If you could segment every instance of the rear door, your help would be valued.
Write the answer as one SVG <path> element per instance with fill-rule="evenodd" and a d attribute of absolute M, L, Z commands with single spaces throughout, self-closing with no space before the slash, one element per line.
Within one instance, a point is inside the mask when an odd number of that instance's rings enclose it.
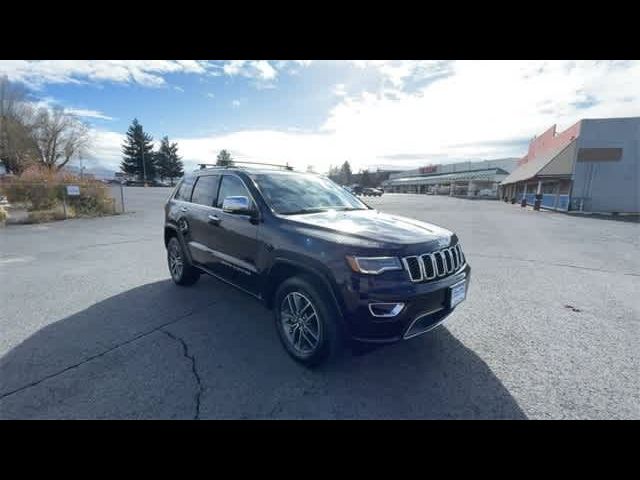
<path fill-rule="evenodd" d="M 220 179 L 220 175 L 216 174 L 204 174 L 197 177 L 193 190 L 189 207 L 190 231 L 189 242 L 189 246 L 193 259 L 198 263 L 210 269 L 215 266 L 216 260 L 212 252 L 212 243 L 215 237 L 217 230 L 215 222 L 217 212 L 214 206 L 216 201 Z"/>
<path fill-rule="evenodd" d="M 191 205 L 191 198 L 194 181 L 194 176 L 189 174 L 184 176 L 177 189 L 174 196 L 167 204 L 167 221 L 176 226 L 180 230 L 188 249 L 191 238 L 191 229 L 192 223 L 189 217 L 189 213 Z"/>

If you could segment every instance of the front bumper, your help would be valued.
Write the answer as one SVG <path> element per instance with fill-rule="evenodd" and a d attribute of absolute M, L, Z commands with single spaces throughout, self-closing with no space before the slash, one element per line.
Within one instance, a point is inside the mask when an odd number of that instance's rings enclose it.
<path fill-rule="evenodd" d="M 393 285 L 388 283 L 378 288 L 371 283 L 368 288 L 351 289 L 345 293 L 347 307 L 343 313 L 353 340 L 370 343 L 391 343 L 415 337 L 440 325 L 457 307 L 449 308 L 450 287 L 465 279 L 468 293 L 470 278 L 470 267 L 467 265 L 455 274 L 440 280 L 420 283 L 403 283 Z M 404 308 L 397 316 L 388 318 L 372 316 L 368 306 L 374 302 L 401 302 L 405 304 Z M 375 281 L 367 279 L 368 283 Z"/>

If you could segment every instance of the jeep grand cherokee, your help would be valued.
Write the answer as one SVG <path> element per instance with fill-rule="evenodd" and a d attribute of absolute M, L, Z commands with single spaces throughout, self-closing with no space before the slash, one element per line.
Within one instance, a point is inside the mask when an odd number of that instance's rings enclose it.
<path fill-rule="evenodd" d="M 251 168 L 237 166 L 208 168 L 184 176 L 166 203 L 164 237 L 171 277 L 177 285 L 192 285 L 204 273 L 214 276 L 263 301 L 274 313 L 276 329 L 287 352 L 296 360 L 308 366 L 317 365 L 336 356 L 348 342 L 388 343 L 409 339 L 435 328 L 465 299 L 471 271 L 456 235 L 441 227 L 404 217 L 378 212 L 327 178 L 315 174 L 294 172 L 288 167 L 282 170 L 267 167 Z"/>

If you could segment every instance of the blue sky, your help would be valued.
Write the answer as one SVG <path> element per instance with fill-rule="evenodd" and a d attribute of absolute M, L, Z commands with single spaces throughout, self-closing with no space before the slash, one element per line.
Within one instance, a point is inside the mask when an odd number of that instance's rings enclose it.
<path fill-rule="evenodd" d="M 355 169 L 384 165 L 405 168 L 440 162 L 523 156 L 529 139 L 556 123 L 560 131 L 582 118 L 640 115 L 640 61 L 280 61 L 276 60 L 230 61 L 0 61 L 0 74 L 27 85 L 45 105 L 59 104 L 91 124 L 93 142 L 87 157 L 92 164 L 117 169 L 123 134 L 135 116 L 158 141 L 164 134 L 177 143 L 188 168 L 201 161 L 213 161 L 222 147 L 241 159 L 289 162 L 302 169 L 312 164 L 318 172 L 349 159 Z"/>

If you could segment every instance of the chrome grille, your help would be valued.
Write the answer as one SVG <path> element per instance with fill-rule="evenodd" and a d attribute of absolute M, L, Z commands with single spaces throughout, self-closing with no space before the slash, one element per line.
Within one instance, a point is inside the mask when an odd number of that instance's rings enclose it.
<path fill-rule="evenodd" d="M 407 257 L 403 258 L 403 262 L 412 279 L 417 278 L 413 281 L 418 281 L 422 280 L 422 271 L 420 263 L 417 257 L 413 256 L 414 257 Z"/>
<path fill-rule="evenodd" d="M 418 282 L 447 276 L 456 272 L 465 265 L 465 258 L 459 243 L 454 246 L 431 253 L 414 256 L 407 256 L 402 259 L 404 266 L 413 282 Z"/>

